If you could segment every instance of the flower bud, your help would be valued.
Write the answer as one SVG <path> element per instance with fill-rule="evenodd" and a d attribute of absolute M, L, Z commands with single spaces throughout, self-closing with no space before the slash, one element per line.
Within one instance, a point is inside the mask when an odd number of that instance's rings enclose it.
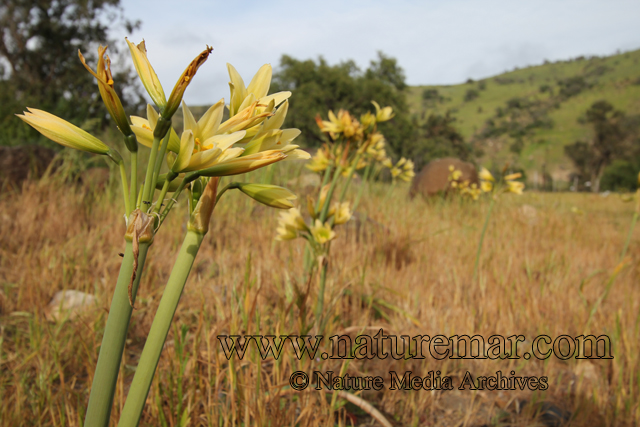
<path fill-rule="evenodd" d="M 162 111 L 167 103 L 163 89 L 158 77 L 151 65 L 147 57 L 147 52 L 144 40 L 136 46 L 126 38 L 125 38 L 130 50 L 134 65 L 142 83 L 153 101 Z"/>
<path fill-rule="evenodd" d="M 87 132 L 68 122 L 50 113 L 40 110 L 28 108 L 29 111 L 17 116 L 35 129 L 43 135 L 55 142 L 67 147 L 97 154 L 106 154 L 110 151 L 109 147 L 97 138 Z"/>
<path fill-rule="evenodd" d="M 285 188 L 273 185 L 263 184 L 240 183 L 238 187 L 243 193 L 257 201 L 268 206 L 280 209 L 289 209 L 294 207 L 290 200 L 296 200 L 297 196 L 287 189 Z"/>
<path fill-rule="evenodd" d="M 79 58 L 87 70 L 97 79 L 99 91 L 104 104 L 121 132 L 125 137 L 124 141 L 129 151 L 134 152 L 138 151 L 138 145 L 120 99 L 114 89 L 114 85 L 112 73 L 110 67 L 110 60 L 108 56 L 104 57 L 108 46 L 99 46 L 98 53 L 98 58 L 97 71 L 95 72 L 87 65 L 85 59 L 78 49 Z"/>
<path fill-rule="evenodd" d="M 182 74 L 173 89 L 165 107 L 162 112 L 164 118 L 171 118 L 180 105 L 183 96 L 186 89 L 192 80 L 200 66 L 206 61 L 213 48 L 208 47 L 196 57 L 188 66 Z"/>

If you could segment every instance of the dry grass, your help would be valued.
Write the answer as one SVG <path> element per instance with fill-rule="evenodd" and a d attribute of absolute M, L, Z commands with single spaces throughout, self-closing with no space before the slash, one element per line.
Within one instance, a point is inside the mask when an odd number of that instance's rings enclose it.
<path fill-rule="evenodd" d="M 370 219 L 344 229 L 332 249 L 326 309 L 328 335 L 349 332 L 353 338 L 362 327 L 373 326 L 398 335 L 521 334 L 530 339 L 539 334 L 577 336 L 583 333 L 590 311 L 618 262 L 633 207 L 615 198 L 580 194 L 534 194 L 503 198 L 494 211 L 482 253 L 480 283 L 471 283 L 475 251 L 487 204 L 477 203 L 407 201 L 405 188 L 388 198 L 382 185 L 363 198 L 360 209 Z M 147 403 L 142 425 L 229 425 L 355 425 L 373 422 L 364 412 L 338 398 L 331 412 L 331 395 L 314 391 L 294 392 L 287 386 L 293 370 L 341 372 L 343 360 L 296 360 L 288 348 L 280 359 L 261 361 L 255 348 L 242 360 L 227 361 L 215 336 L 222 334 L 300 334 L 308 332 L 317 293 L 313 281 L 306 299 L 302 241 L 279 243 L 273 240 L 277 214 L 235 194 L 223 199 L 188 282 Z M 102 195 L 87 188 L 28 183 L 21 193 L 1 194 L 0 203 L 0 418 L 2 425 L 80 426 L 106 317 L 121 260 L 124 227 L 117 193 Z M 393 391 L 365 392 L 359 396 L 377 407 L 394 425 L 555 425 L 538 414 L 551 407 L 571 414 L 569 426 L 636 425 L 640 422 L 640 330 L 639 246 L 637 232 L 631 243 L 628 260 L 609 295 L 595 315 L 587 332 L 610 335 L 613 343 L 614 360 L 443 360 L 354 360 L 344 368 L 351 374 L 388 376 L 388 370 L 411 371 L 420 376 L 437 369 L 459 381 L 467 370 L 478 376 L 516 370 L 518 375 L 549 376 L 548 391 Z M 116 420 L 184 231 L 184 215 L 172 214 L 151 248 L 130 330 L 112 417 Z M 73 319 L 55 323 L 45 320 L 44 312 L 55 291 L 73 289 L 97 295 L 98 306 Z M 585 212 L 581 215 L 571 211 L 574 206 Z"/>

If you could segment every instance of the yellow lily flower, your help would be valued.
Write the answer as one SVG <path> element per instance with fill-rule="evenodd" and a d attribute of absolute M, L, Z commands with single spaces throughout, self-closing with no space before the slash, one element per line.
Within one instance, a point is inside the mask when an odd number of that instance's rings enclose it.
<path fill-rule="evenodd" d="M 201 170 L 200 173 L 203 176 L 224 176 L 235 175 L 249 172 L 254 170 L 285 159 L 287 156 L 279 150 L 270 150 L 243 157 L 224 158 L 224 154 L 214 166 Z"/>
<path fill-rule="evenodd" d="M 521 195 L 523 192 L 524 187 L 524 183 L 516 181 L 506 181 L 507 187 L 507 191 L 516 194 Z"/>
<path fill-rule="evenodd" d="M 37 109 L 27 108 L 28 110 L 22 115 L 16 115 L 46 137 L 64 146 L 96 154 L 108 154 L 110 151 L 109 147 L 97 138 L 76 126 L 50 113 Z"/>
<path fill-rule="evenodd" d="M 505 176 L 504 179 L 507 181 L 511 181 L 519 178 L 523 176 L 522 175 L 521 173 L 513 173 L 515 174 L 510 174 Z"/>
<path fill-rule="evenodd" d="M 98 58 L 97 71 L 95 72 L 87 65 L 85 59 L 78 49 L 78 53 L 80 60 L 87 70 L 97 79 L 99 91 L 102 99 L 109 113 L 116 123 L 121 132 L 126 136 L 132 135 L 132 131 L 121 101 L 114 89 L 114 83 L 112 73 L 110 67 L 110 60 L 108 56 L 105 57 L 107 46 L 99 46 L 98 51 Z M 130 151 L 137 151 L 137 144 L 133 141 L 124 140 L 129 143 L 127 145 Z"/>
<path fill-rule="evenodd" d="M 352 216 L 352 212 L 350 210 L 348 202 L 340 203 L 336 202 L 329 213 L 329 214 L 334 216 L 334 224 L 337 225 L 343 224 L 350 220 Z"/>
<path fill-rule="evenodd" d="M 198 69 L 208 58 L 213 49 L 207 46 L 205 50 L 198 55 L 187 67 L 178 80 L 168 99 L 166 106 L 163 110 L 164 117 L 172 117 L 179 106 L 186 89 L 193 79 Z"/>
<path fill-rule="evenodd" d="M 298 231 L 302 231 L 308 229 L 299 211 L 297 208 L 292 208 L 282 213 L 281 211 L 278 225 L 276 240 L 281 241 L 294 239 L 298 237 Z"/>
<path fill-rule="evenodd" d="M 125 38 L 130 50 L 134 65 L 144 87 L 155 104 L 162 110 L 164 109 L 167 103 L 163 89 L 158 77 L 150 63 L 147 57 L 147 52 L 144 40 L 136 46 L 126 38 Z"/>
<path fill-rule="evenodd" d="M 132 124 L 131 128 L 140 143 L 150 148 L 152 147 L 154 138 L 153 133 L 158 122 L 159 115 L 153 107 L 148 104 L 147 107 L 147 119 L 136 116 L 132 116 L 130 117 Z M 170 152 L 178 153 L 180 148 L 180 138 L 172 127 L 170 130 L 170 137 L 167 148 Z"/>
<path fill-rule="evenodd" d="M 481 180 L 485 181 L 489 181 L 494 182 L 495 180 L 491 173 L 485 168 L 483 167 L 482 166 L 481 170 L 478 175 Z"/>
<path fill-rule="evenodd" d="M 240 156 L 244 149 L 240 148 L 229 148 L 244 136 L 244 131 L 236 132 L 232 134 L 220 135 L 213 136 L 205 141 L 207 147 L 196 147 L 196 142 L 192 131 L 187 129 L 182 134 L 178 156 L 172 167 L 172 172 L 179 173 L 207 169 Z"/>
<path fill-rule="evenodd" d="M 311 234 L 315 241 L 320 244 L 324 244 L 328 242 L 336 237 L 336 233 L 332 230 L 330 224 L 327 222 L 323 224 L 319 219 L 316 219 L 314 225 L 310 229 Z"/>
<path fill-rule="evenodd" d="M 395 115 L 393 112 L 392 107 L 389 106 L 382 108 L 380 106 L 376 101 L 371 101 L 374 106 L 376 110 L 376 121 L 378 122 L 382 122 L 387 121 L 394 117 Z"/>

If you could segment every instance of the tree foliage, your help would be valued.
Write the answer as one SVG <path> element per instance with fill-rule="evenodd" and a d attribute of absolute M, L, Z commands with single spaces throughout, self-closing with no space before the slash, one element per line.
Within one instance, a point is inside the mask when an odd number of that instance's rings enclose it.
<path fill-rule="evenodd" d="M 373 110 L 371 102 L 375 100 L 382 106 L 392 106 L 396 115 L 392 121 L 381 124 L 380 130 L 385 135 L 390 146 L 396 155 L 403 155 L 404 145 L 411 142 L 413 130 L 405 95 L 406 86 L 404 73 L 395 60 L 379 52 L 377 60 L 371 61 L 370 66 L 363 72 L 353 61 L 345 61 L 336 65 L 329 65 L 321 56 L 317 61 L 309 60 L 298 60 L 287 55 L 283 55 L 280 62 L 280 69 L 274 74 L 273 81 L 274 90 L 290 90 L 294 93 L 290 99 L 291 107 L 287 116 L 286 126 L 301 129 L 305 146 L 319 146 L 323 140 L 314 118 L 319 114 L 325 119 L 329 110 L 336 112 L 340 109 L 346 109 L 356 115 Z"/>
<path fill-rule="evenodd" d="M 591 180 L 593 191 L 598 191 L 600 180 L 605 169 L 609 165 L 616 159 L 626 159 L 639 156 L 638 140 L 633 138 L 637 135 L 638 125 L 636 117 L 627 117 L 624 112 L 617 110 L 608 102 L 603 99 L 592 104 L 586 112 L 586 123 L 592 126 L 593 135 L 590 141 L 579 141 L 565 147 L 565 154 L 571 159 L 582 178 Z"/>
<path fill-rule="evenodd" d="M 98 118 L 104 125 L 107 115 L 97 94 L 95 79 L 82 66 L 77 54 L 80 48 L 90 64 L 97 61 L 96 49 L 98 44 L 109 45 L 107 21 L 111 27 L 123 24 L 130 33 L 140 24 L 125 20 L 118 0 L 5 0 L 0 7 L 0 26 L 2 33 L 0 40 L 0 125 L 4 131 L 0 134 L 0 144 L 6 145 L 36 139 L 36 133 L 13 116 L 28 107 L 37 107 L 79 124 L 91 118 Z M 131 85 L 133 76 L 128 69 L 115 73 L 116 88 L 120 93 Z M 128 96 L 120 96 L 128 105 L 136 105 L 142 100 L 138 91 L 125 91 Z M 112 42 L 111 54 L 115 53 Z"/>

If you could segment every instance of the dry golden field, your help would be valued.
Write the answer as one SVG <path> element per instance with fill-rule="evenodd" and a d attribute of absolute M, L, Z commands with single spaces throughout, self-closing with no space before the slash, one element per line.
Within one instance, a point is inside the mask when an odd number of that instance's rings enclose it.
<path fill-rule="evenodd" d="M 316 277 L 308 283 L 303 271 L 304 241 L 274 242 L 277 213 L 239 194 L 225 195 L 218 207 L 184 293 L 147 402 L 142 425 L 159 426 L 279 426 L 376 425 L 378 421 L 340 394 L 317 390 L 294 391 L 288 385 L 292 371 L 348 373 L 353 376 L 383 376 L 385 388 L 356 394 L 376 408 L 394 426 L 562 425 L 581 426 L 639 425 L 640 421 L 640 231 L 635 232 L 625 262 L 618 263 L 635 206 L 613 195 L 526 193 L 522 196 L 503 195 L 493 210 L 482 253 L 479 280 L 472 281 L 475 254 L 488 202 L 407 200 L 407 188 L 399 185 L 391 195 L 387 184 L 374 184 L 361 200 L 358 219 L 336 230 L 339 236 L 332 246 L 325 311 L 327 335 L 374 335 L 378 329 L 397 335 L 524 335 L 529 343 L 537 334 L 578 336 L 587 333 L 611 337 L 613 360 L 507 359 L 388 359 L 355 360 L 297 358 L 286 345 L 281 357 L 262 359 L 254 346 L 243 359 L 226 360 L 217 335 L 309 334 L 316 296 Z M 124 247 L 121 199 L 117 187 L 97 188 L 86 185 L 61 185 L 43 182 L 26 182 L 21 192 L 3 191 L 0 198 L 0 424 L 8 426 L 81 426 L 105 322 Z M 186 216 L 174 211 L 151 247 L 131 323 L 111 420 L 115 425 L 164 286 L 183 236 Z M 474 376 L 496 375 L 497 370 L 522 376 L 548 377 L 548 390 L 457 390 L 467 370 Z M 96 295 L 97 304 L 75 316 L 51 322 L 45 314 L 55 292 L 72 289 Z M 390 371 L 425 376 L 432 370 L 453 378 L 455 390 L 390 390 L 388 381 Z M 283 185 L 299 170 L 298 165 L 273 181 Z M 588 319 L 608 283 L 612 283 L 610 293 Z"/>

